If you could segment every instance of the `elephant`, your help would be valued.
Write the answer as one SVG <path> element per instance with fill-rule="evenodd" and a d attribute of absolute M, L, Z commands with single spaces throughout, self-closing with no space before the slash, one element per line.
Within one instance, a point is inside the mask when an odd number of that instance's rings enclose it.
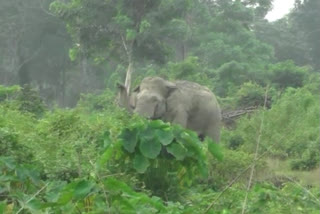
<path fill-rule="evenodd" d="M 148 119 L 158 119 L 175 124 L 179 124 L 183 127 L 192 130 L 196 132 L 200 138 L 204 138 L 206 136 L 210 137 L 214 142 L 218 143 L 220 139 L 221 113 L 220 107 L 215 96 L 208 88 L 193 82 L 180 80 L 172 82 L 159 77 L 147 77 L 142 80 L 140 85 L 134 89 L 130 96 L 128 95 L 125 86 L 118 84 L 120 98 L 119 103 L 131 112 L 136 113 Z"/>

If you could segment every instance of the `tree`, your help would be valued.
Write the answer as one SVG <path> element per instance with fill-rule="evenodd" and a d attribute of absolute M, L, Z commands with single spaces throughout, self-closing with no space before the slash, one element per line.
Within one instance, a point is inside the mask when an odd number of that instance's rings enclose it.
<path fill-rule="evenodd" d="M 39 1 L 35 0 L 28 1 L 17 0 L 13 1 L 0 1 L 0 16 L 2 21 L 0 25 L 3 30 L 0 35 L 1 39 L 0 44 L 4 51 L 1 54 L 1 67 L 3 78 L 1 78 L 1 83 L 6 84 L 14 84 L 18 83 L 21 85 L 28 84 L 32 84 L 37 87 L 43 92 L 49 88 L 51 95 L 46 94 L 47 97 L 52 96 L 53 99 L 57 98 L 61 93 L 64 94 L 65 76 L 65 71 L 68 64 L 67 52 L 70 41 L 69 37 L 66 32 L 64 24 L 55 16 L 48 11 L 48 7 L 52 0 Z"/>
<path fill-rule="evenodd" d="M 138 62 L 151 61 L 157 63 L 165 63 L 170 49 L 166 42 L 171 36 L 163 34 L 168 30 L 167 25 L 176 18 L 181 17 L 184 12 L 190 7 L 191 1 L 184 0 L 174 1 L 124 0 L 112 0 L 108 1 L 100 0 L 89 0 L 77 1 L 73 0 L 68 3 L 63 3 L 59 1 L 55 1 L 51 6 L 52 10 L 62 18 L 67 24 L 74 42 L 73 57 L 79 56 L 84 63 L 83 69 L 86 74 L 86 61 L 90 58 L 100 62 L 107 62 L 112 64 L 125 63 L 127 66 L 127 76 L 126 85 L 128 85 L 134 62 Z"/>
<path fill-rule="evenodd" d="M 320 63 L 318 59 L 320 58 L 320 43 L 319 39 L 320 33 L 320 18 L 319 14 L 320 8 L 320 1 L 316 0 L 306 0 L 302 1 L 300 0 L 296 0 L 296 6 L 291 16 L 292 21 L 294 26 L 298 31 L 302 31 L 304 35 L 304 39 L 307 43 L 310 51 L 312 62 L 316 69 L 320 70 Z"/>

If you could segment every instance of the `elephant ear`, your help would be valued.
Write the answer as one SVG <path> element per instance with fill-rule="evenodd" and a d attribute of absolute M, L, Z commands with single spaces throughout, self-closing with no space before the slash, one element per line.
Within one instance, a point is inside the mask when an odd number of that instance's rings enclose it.
<path fill-rule="evenodd" d="M 168 98 L 174 91 L 178 89 L 177 85 L 174 83 L 168 81 L 167 80 L 165 84 L 167 91 L 166 98 Z"/>

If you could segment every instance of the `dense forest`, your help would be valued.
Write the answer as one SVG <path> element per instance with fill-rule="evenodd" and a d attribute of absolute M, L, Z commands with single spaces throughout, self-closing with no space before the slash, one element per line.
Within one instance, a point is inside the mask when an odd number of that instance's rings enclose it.
<path fill-rule="evenodd" d="M 195 213 L 228 214 L 248 213 L 257 214 L 320 214 L 320 149 L 319 145 L 320 135 L 320 0 L 295 0 L 294 8 L 284 18 L 271 22 L 265 19 L 266 14 L 271 11 L 273 0 L 27 0 L 0 0 L 0 213 L 86 213 L 95 214 L 158 213 L 187 214 Z M 200 140 L 194 131 L 160 120 L 148 120 L 119 106 L 117 83 L 124 83 L 127 75 L 131 74 L 132 89 L 138 85 L 144 77 L 157 76 L 170 80 L 188 80 L 207 87 L 215 94 L 222 110 L 222 123 L 220 143 L 216 143 L 208 137 Z"/>

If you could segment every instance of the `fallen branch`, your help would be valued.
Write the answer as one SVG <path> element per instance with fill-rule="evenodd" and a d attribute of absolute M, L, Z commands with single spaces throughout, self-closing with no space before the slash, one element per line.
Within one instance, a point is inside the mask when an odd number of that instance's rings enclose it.
<path fill-rule="evenodd" d="M 222 119 L 225 120 L 230 120 L 238 117 L 242 115 L 254 112 L 258 109 L 258 106 L 251 106 L 246 108 L 233 111 L 222 113 Z"/>

